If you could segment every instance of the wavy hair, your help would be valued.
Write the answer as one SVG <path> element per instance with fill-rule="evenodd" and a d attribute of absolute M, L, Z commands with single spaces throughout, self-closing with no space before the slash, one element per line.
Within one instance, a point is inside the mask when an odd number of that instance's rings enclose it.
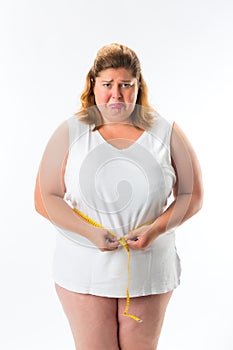
<path fill-rule="evenodd" d="M 154 119 L 154 113 L 155 111 L 148 101 L 148 89 L 145 81 L 142 75 L 140 62 L 135 52 L 126 46 L 116 43 L 111 44 L 103 47 L 98 51 L 92 67 L 87 74 L 85 86 L 80 98 L 81 106 L 80 110 L 76 114 L 83 123 L 88 124 L 93 124 L 97 127 L 103 124 L 103 120 L 100 112 L 96 104 L 93 88 L 94 88 L 96 78 L 101 71 L 111 68 L 117 69 L 120 68 L 124 68 L 130 71 L 134 78 L 136 78 L 138 83 L 138 93 L 135 107 L 133 112 L 131 115 L 131 121 L 136 126 L 144 129 L 148 129 L 153 125 Z"/>

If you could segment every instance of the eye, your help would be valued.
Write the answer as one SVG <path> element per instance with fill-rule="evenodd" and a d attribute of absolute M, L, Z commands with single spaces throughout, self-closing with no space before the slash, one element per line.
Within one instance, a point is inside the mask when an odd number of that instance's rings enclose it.
<path fill-rule="evenodd" d="M 102 87 L 109 88 L 111 87 L 111 84 L 109 83 L 103 83 L 102 85 L 104 86 Z"/>
<path fill-rule="evenodd" d="M 122 82 L 121 87 L 127 89 L 133 86 L 135 84 L 131 83 L 123 83 Z"/>

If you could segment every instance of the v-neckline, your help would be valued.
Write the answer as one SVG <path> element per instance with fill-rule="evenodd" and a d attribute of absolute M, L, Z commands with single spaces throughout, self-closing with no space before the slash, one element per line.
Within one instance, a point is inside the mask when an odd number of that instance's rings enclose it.
<path fill-rule="evenodd" d="M 140 136 L 135 140 L 131 140 L 133 141 L 130 145 L 129 147 L 123 148 L 118 148 L 113 145 L 104 138 L 101 134 L 98 129 L 94 131 L 99 138 L 100 139 L 111 148 L 112 148 L 117 151 L 122 152 L 130 150 L 135 147 L 138 143 L 140 143 L 147 133 L 145 129 Z"/>

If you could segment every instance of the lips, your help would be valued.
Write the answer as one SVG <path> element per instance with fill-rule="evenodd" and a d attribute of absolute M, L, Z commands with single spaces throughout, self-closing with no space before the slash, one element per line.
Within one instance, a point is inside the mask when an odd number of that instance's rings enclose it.
<path fill-rule="evenodd" d="M 113 103 L 108 105 L 110 106 L 108 107 L 115 109 L 121 109 L 125 107 L 126 106 L 122 103 Z"/>

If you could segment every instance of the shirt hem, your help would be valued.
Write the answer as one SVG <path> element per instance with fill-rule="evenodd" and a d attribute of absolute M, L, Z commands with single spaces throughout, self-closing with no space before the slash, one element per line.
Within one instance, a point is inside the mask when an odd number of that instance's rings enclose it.
<path fill-rule="evenodd" d="M 103 291 L 96 291 L 91 289 L 83 288 L 76 288 L 69 286 L 68 286 L 64 283 L 54 280 L 55 283 L 61 287 L 69 291 L 81 294 L 85 294 L 103 297 L 110 298 L 126 298 L 126 292 L 122 293 L 107 293 Z M 154 295 L 159 294 L 163 294 L 174 290 L 180 285 L 180 281 L 176 282 L 171 288 L 171 286 L 158 289 L 153 289 L 152 287 L 150 291 L 147 290 L 135 292 L 130 292 L 130 298 L 134 298 L 144 296 Z"/>

